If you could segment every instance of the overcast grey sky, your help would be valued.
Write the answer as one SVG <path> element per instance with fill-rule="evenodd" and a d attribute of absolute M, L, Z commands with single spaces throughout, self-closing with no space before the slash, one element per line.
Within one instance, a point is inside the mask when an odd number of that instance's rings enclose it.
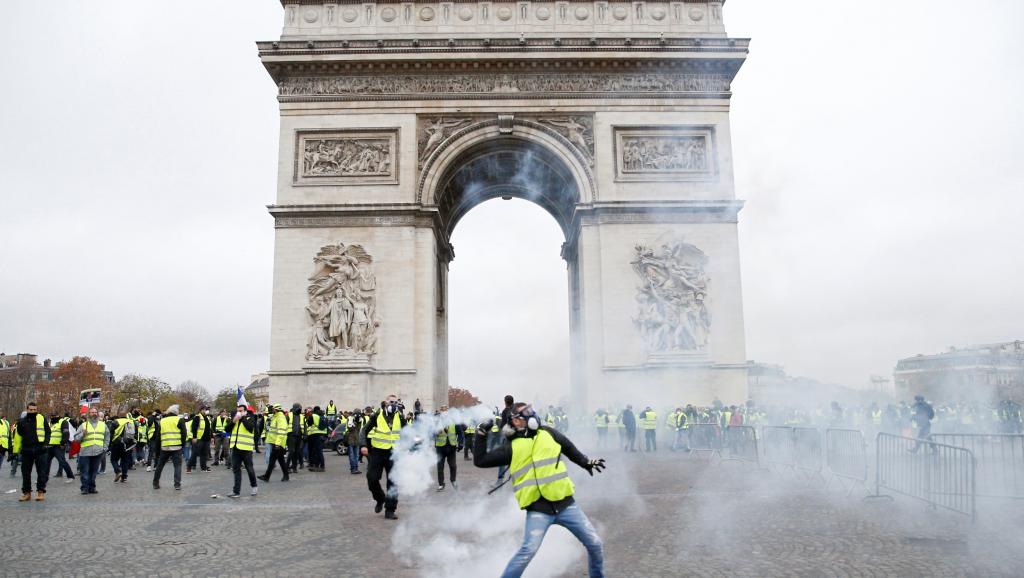
<path fill-rule="evenodd" d="M 897 358 L 963 344 L 1024 338 L 1024 277 L 1019 266 L 1024 237 L 1024 117 L 1024 41 L 1016 29 L 1024 19 L 1024 4 L 1005 0 L 864 2 L 729 0 L 724 13 L 731 36 L 753 38 L 751 54 L 734 85 L 732 124 L 738 196 L 748 201 L 740 225 L 748 358 L 783 364 L 790 372 L 859 386 L 872 373 L 889 374 Z M 254 42 L 279 36 L 281 7 L 276 0 L 181 2 L 7 0 L 0 26 L 0 248 L 0 350 L 62 359 L 83 353 L 105 362 L 117 375 L 139 371 L 174 383 L 193 378 L 214 391 L 267 368 L 268 356 L 273 229 L 265 208 L 275 197 L 278 120 L 274 86 L 257 59 Z M 451 268 L 452 381 L 493 397 L 509 389 L 564 387 L 567 362 L 565 269 L 558 255 L 561 236 L 551 217 L 523 201 L 492 201 L 472 211 L 454 232 L 457 257 Z"/>

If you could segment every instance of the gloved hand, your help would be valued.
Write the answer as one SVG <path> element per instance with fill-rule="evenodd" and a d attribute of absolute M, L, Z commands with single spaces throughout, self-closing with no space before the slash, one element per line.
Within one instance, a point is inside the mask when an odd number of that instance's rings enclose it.
<path fill-rule="evenodd" d="M 488 422 L 483 422 L 478 425 L 476 429 L 476 435 L 481 435 L 486 436 L 492 427 L 493 425 L 493 421 L 486 421 Z"/>
<path fill-rule="evenodd" d="M 592 477 L 595 471 L 601 473 L 605 467 L 605 459 L 593 459 L 588 461 L 586 468 L 585 468 Z"/>

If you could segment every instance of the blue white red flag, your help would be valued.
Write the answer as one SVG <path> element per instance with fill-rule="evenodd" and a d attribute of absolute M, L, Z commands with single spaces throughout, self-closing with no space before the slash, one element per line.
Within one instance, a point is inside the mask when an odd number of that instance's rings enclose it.
<path fill-rule="evenodd" d="M 249 403 L 246 399 L 244 393 L 242 386 L 237 386 L 237 401 L 236 405 L 243 405 L 247 407 L 249 411 L 256 411 Z"/>

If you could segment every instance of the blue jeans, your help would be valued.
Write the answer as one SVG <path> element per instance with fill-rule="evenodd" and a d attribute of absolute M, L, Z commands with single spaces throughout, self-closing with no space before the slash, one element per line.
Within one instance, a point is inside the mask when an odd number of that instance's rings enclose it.
<path fill-rule="evenodd" d="M 78 462 L 80 469 L 80 487 L 83 492 L 96 491 L 96 475 L 98 471 L 101 460 L 101 455 L 87 456 L 78 456 Z"/>
<path fill-rule="evenodd" d="M 349 452 L 348 457 L 350 469 L 350 472 L 356 472 L 359 468 L 359 445 L 348 445 Z"/>
<path fill-rule="evenodd" d="M 501 578 L 516 578 L 520 577 L 540 547 L 548 529 L 553 524 L 561 525 L 578 538 L 587 550 L 588 556 L 590 578 L 603 578 L 603 543 L 587 517 L 578 506 L 574 504 L 554 515 L 531 511 L 527 512 L 523 544 L 507 565 Z"/>

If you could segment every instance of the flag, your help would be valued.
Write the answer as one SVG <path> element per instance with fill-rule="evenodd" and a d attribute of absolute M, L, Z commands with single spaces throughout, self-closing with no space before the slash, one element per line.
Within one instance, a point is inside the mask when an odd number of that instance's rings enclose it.
<path fill-rule="evenodd" d="M 80 410 L 80 415 L 88 413 L 89 405 L 88 401 L 87 400 L 83 398 L 81 401 Z"/>
<path fill-rule="evenodd" d="M 236 405 L 242 405 L 246 406 L 249 411 L 256 411 L 249 403 L 246 399 L 244 393 L 242 386 L 237 386 L 237 400 Z"/>

